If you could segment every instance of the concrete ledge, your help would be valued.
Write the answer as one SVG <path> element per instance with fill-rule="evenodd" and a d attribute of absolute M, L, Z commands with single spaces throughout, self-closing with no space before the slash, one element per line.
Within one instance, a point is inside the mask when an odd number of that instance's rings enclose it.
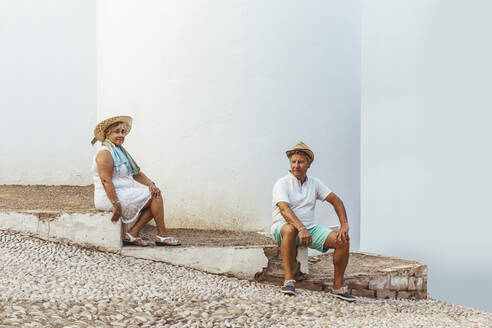
<path fill-rule="evenodd" d="M 23 211 L 21 212 L 0 212 L 0 229 L 25 233 L 45 240 L 54 241 L 66 241 L 86 247 L 91 247 L 110 252 L 119 252 L 121 248 L 121 223 L 110 223 L 109 214 L 105 213 L 60 213 L 45 211 L 41 212 L 29 211 Z"/>
<path fill-rule="evenodd" d="M 260 246 L 254 246 L 248 247 L 243 247 L 145 247 L 122 247 L 121 254 L 125 256 L 130 256 L 138 258 L 164 262 L 196 269 L 215 274 L 224 274 L 242 279 L 254 280 L 256 274 L 264 269 L 268 264 L 268 260 L 264 252 L 264 248 Z"/>
<path fill-rule="evenodd" d="M 235 246 L 239 240 L 231 233 L 216 239 L 217 232 L 193 230 L 180 232 L 185 238 L 183 247 L 121 247 L 121 223 L 110 223 L 110 214 L 101 212 L 93 213 L 74 213 L 47 211 L 18 210 L 0 212 L 0 229 L 25 233 L 46 240 L 57 242 L 64 241 L 105 251 L 122 253 L 121 255 L 164 262 L 196 269 L 215 274 L 223 274 L 243 279 L 254 280 L 277 284 L 283 283 L 284 272 L 280 254 L 280 248 L 274 245 L 258 244 L 270 240 L 254 237 L 259 234 L 251 232 L 249 238 L 240 242 L 250 242 L 257 245 Z M 345 276 L 345 284 L 355 296 L 387 299 L 427 299 L 427 266 L 414 261 L 358 252 L 352 252 Z M 314 290 L 330 290 L 333 280 L 332 254 L 308 258 L 308 251 L 306 247 L 298 247 L 294 269 L 298 287 Z M 154 227 L 144 231 L 148 240 L 153 240 Z M 212 236 L 216 238 L 211 244 L 199 245 L 200 239 L 209 240 Z M 214 246 L 223 242 L 221 247 Z"/>
<path fill-rule="evenodd" d="M 243 279 L 254 280 L 257 275 L 269 267 L 269 259 L 266 254 L 272 254 L 279 247 L 267 245 L 233 246 L 212 247 L 208 246 L 155 247 L 122 247 L 121 232 L 121 223 L 110 223 L 110 214 L 101 212 L 97 213 L 63 213 L 51 211 L 22 210 L 18 211 L 0 212 L 0 230 L 9 230 L 28 234 L 46 240 L 57 242 L 65 241 L 85 247 L 93 247 L 103 251 L 116 252 L 126 256 L 164 262 L 196 269 L 211 273 L 228 275 Z M 303 248 L 298 255 L 299 269 L 305 273 L 308 273 L 307 249 Z M 147 227 L 142 233 L 149 240 L 153 240 L 152 227 Z"/>

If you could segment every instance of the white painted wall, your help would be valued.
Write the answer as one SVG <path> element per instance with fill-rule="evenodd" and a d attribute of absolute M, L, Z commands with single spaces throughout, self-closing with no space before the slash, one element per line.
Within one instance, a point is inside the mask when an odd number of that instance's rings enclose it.
<path fill-rule="evenodd" d="M 96 119 L 96 71 L 95 0 L 1 0 L 0 5 L 0 111 L 1 117 L 0 142 L 0 184 L 91 184 L 90 166 L 92 151 L 89 143 Z"/>
<path fill-rule="evenodd" d="M 345 202 L 352 225 L 353 247 L 358 248 L 359 208 L 359 187 L 360 1 L 293 1 L 233 0 L 211 1 L 103 0 L 97 2 L 98 68 L 98 119 L 126 112 L 134 116 L 134 127 L 125 144 L 142 167 L 164 190 L 168 222 L 172 226 L 182 226 L 248 229 L 268 228 L 271 221 L 271 189 L 275 180 L 288 172 L 288 163 L 284 151 L 301 140 L 310 145 L 317 156 L 310 172 L 325 181 Z M 327 203 L 320 206 L 319 216 L 323 223 L 337 223 L 336 215 Z"/>
<path fill-rule="evenodd" d="M 490 151 L 492 108 L 490 89 L 492 46 L 490 41 L 492 2 L 475 0 L 430 1 L 426 0 L 404 1 L 365 0 L 362 4 L 362 22 L 361 149 L 361 249 L 369 251 L 419 260 L 429 265 L 429 289 L 432 297 L 492 311 L 492 304 L 489 299 L 492 288 L 491 229 L 490 187 L 492 183 L 492 156 Z"/>

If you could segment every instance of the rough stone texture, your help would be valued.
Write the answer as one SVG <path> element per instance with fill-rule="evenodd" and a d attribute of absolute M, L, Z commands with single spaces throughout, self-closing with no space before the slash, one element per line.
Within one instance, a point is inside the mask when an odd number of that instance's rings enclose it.
<path fill-rule="evenodd" d="M 321 281 L 303 280 L 296 282 L 296 288 L 302 288 L 317 291 L 322 291 L 323 289 L 323 285 Z"/>
<path fill-rule="evenodd" d="M 208 230 L 198 229 L 180 229 L 168 229 L 169 234 L 178 237 L 182 243 L 182 247 L 206 247 L 249 246 L 263 246 L 276 249 L 276 244 L 272 237 L 257 232 L 245 231 Z M 150 241 L 154 241 L 157 228 L 149 224 L 144 227 L 140 233 L 140 236 L 144 239 Z"/>
<path fill-rule="evenodd" d="M 353 305 L 332 297 L 329 293 L 299 289 L 297 298 L 280 294 L 279 287 L 218 275 L 214 275 L 187 268 L 87 249 L 65 244 L 58 244 L 20 235 L 16 233 L 0 231 L 0 321 L 0 327 L 217 327 L 444 327 L 492 327 L 492 314 L 474 309 L 434 300 L 380 300 L 361 297 Z"/>
<path fill-rule="evenodd" d="M 409 281 L 408 288 L 409 291 L 423 290 L 423 278 L 419 277 L 410 277 L 408 281 Z"/>
<path fill-rule="evenodd" d="M 416 277 L 412 275 L 418 272 L 422 275 L 424 266 L 418 262 L 357 252 L 352 252 L 344 279 L 344 284 L 355 294 L 362 297 L 395 298 L 397 295 L 396 291 L 401 291 L 399 298 L 421 299 L 426 297 L 426 277 Z M 309 274 L 296 277 L 298 288 L 331 291 L 332 289 L 334 271 L 331 254 L 327 254 L 309 258 Z M 281 284 L 283 280 L 283 267 L 278 250 L 269 249 L 264 252 L 270 255 L 269 266 L 263 270 L 262 275 L 257 275 L 257 279 L 275 284 Z M 296 272 L 300 272 L 297 265 Z M 377 291 L 381 291 L 378 295 Z M 394 291 L 394 293 L 387 292 Z"/>
<path fill-rule="evenodd" d="M 376 297 L 379 299 L 395 299 L 396 295 L 396 293 L 397 292 L 386 289 L 380 289 L 376 290 Z"/>
<path fill-rule="evenodd" d="M 33 185 L 0 185 L 0 210 L 5 211 L 13 211 L 32 210 L 47 213 L 51 211 L 55 212 L 76 213 L 92 213 L 99 212 L 95 209 L 93 201 L 94 197 L 93 190 L 93 185 L 85 186 L 55 186 Z"/>
<path fill-rule="evenodd" d="M 393 290 L 400 291 L 407 290 L 409 282 L 408 283 L 409 278 L 405 276 L 391 276 L 390 281 L 390 289 Z"/>
<path fill-rule="evenodd" d="M 271 246 L 273 247 L 265 247 L 264 249 L 265 255 L 269 258 L 275 258 L 280 256 L 280 248 L 276 246 Z"/>
<path fill-rule="evenodd" d="M 389 276 L 373 276 L 369 282 L 369 288 L 373 290 L 380 290 L 384 289 L 389 288 Z"/>
<path fill-rule="evenodd" d="M 374 290 L 364 289 L 352 289 L 351 293 L 352 293 L 353 296 L 362 297 L 375 298 L 375 292 Z"/>
<path fill-rule="evenodd" d="M 416 277 L 427 277 L 427 265 L 421 265 L 413 269 L 411 274 L 415 276 Z"/>
<path fill-rule="evenodd" d="M 277 283 L 284 280 L 284 271 L 281 256 L 280 248 L 277 246 L 273 247 L 264 247 L 264 253 L 268 260 L 268 264 L 262 271 L 257 273 L 255 277 L 256 281 L 267 281 Z M 297 247 L 297 254 L 294 266 L 294 276 L 297 281 L 300 281 L 305 279 L 308 273 L 308 256 L 306 247 Z M 316 286 L 310 283 L 305 286 L 315 286 L 308 289 L 321 290 L 321 286 Z"/>
<path fill-rule="evenodd" d="M 371 278 L 370 276 L 357 276 L 353 277 L 349 276 L 345 278 L 345 284 L 350 287 L 356 289 L 367 289 L 369 286 L 369 282 Z"/>
<path fill-rule="evenodd" d="M 414 298 L 415 296 L 413 292 L 405 291 L 398 291 L 397 294 L 397 299 L 407 299 Z"/>

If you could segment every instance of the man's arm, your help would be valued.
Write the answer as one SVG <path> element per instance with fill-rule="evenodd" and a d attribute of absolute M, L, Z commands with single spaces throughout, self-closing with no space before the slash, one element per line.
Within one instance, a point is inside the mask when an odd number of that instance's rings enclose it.
<path fill-rule="evenodd" d="M 340 228 L 336 238 L 337 243 L 342 243 L 351 240 L 348 233 L 349 229 L 346 212 L 344 205 L 342 201 L 335 193 L 331 192 L 325 199 L 327 201 L 332 204 L 339 219 L 340 223 Z"/>
<path fill-rule="evenodd" d="M 301 244 L 309 246 L 312 244 L 312 236 L 301 221 L 300 221 L 292 210 L 287 202 L 280 201 L 276 204 L 279 208 L 281 215 L 283 216 L 287 223 L 293 225 L 297 229 Z"/>

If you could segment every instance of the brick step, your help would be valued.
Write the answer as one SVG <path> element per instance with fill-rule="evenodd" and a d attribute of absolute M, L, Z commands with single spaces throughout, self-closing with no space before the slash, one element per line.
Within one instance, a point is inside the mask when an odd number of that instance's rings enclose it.
<path fill-rule="evenodd" d="M 383 299 L 427 299 L 427 266 L 414 261 L 360 252 L 351 252 L 349 262 L 344 279 L 344 285 L 348 287 L 352 294 L 356 296 Z M 302 270 L 299 253 L 307 253 L 304 247 L 298 247 L 297 259 L 295 263 L 295 271 L 296 287 L 306 289 L 318 291 L 332 291 L 334 268 L 332 262 L 333 254 L 327 254 L 308 258 L 308 270 Z M 268 259 L 268 266 L 254 277 L 258 281 L 282 286 L 284 275 L 279 247 L 273 247 L 264 252 Z"/>

